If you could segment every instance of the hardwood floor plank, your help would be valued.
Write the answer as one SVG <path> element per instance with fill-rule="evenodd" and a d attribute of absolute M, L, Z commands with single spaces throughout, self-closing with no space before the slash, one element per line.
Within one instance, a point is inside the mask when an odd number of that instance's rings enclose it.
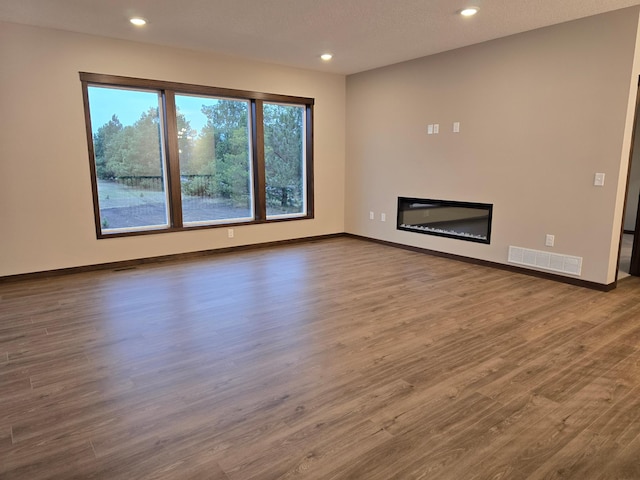
<path fill-rule="evenodd" d="M 508 448 L 515 442 L 522 444 L 530 438 L 531 432 L 541 421 L 547 421 L 551 413 L 558 407 L 555 403 L 534 395 L 523 394 L 497 409 L 457 437 L 448 439 L 439 447 L 440 457 L 447 460 L 446 462 L 417 464 L 415 468 L 430 468 L 430 478 L 443 479 L 471 478 L 475 479 L 504 478 L 526 478 L 523 472 L 519 471 L 513 463 L 500 461 L 491 456 Z"/>
<path fill-rule="evenodd" d="M 12 437 L 12 430 L 10 426 L 6 425 L 7 426 L 0 426 L 0 454 L 4 453 L 9 451 L 13 444 Z"/>
<path fill-rule="evenodd" d="M 73 478 L 83 465 L 92 462 L 95 458 L 89 441 L 83 440 L 77 442 L 59 441 L 28 445 L 15 444 L 9 451 L 4 452 L 0 459 L 0 472 L 3 479 L 12 480 L 31 479 L 35 480 L 61 478 Z"/>
<path fill-rule="evenodd" d="M 636 437 L 636 439 L 623 447 L 622 446 L 613 453 L 609 459 L 597 472 L 596 480 L 630 480 L 640 478 L 640 461 L 638 457 L 638 452 L 640 448 L 640 438 Z"/>
<path fill-rule="evenodd" d="M 129 270 L 89 272 L 61 277 L 0 284 L 0 478 L 59 479 L 212 479 L 217 480 L 274 479 L 533 479 L 636 478 L 640 431 L 640 279 L 629 278 L 613 291 L 605 293 L 348 238 L 335 239 L 141 266 Z"/>
<path fill-rule="evenodd" d="M 528 478 L 539 468 L 555 456 L 557 452 L 563 450 L 591 424 L 611 407 L 607 391 L 594 386 L 584 388 L 565 404 L 559 404 L 557 409 L 537 423 L 530 425 L 525 434 L 502 446 L 500 451 L 492 455 L 486 460 L 488 464 L 500 468 L 511 466 Z M 584 478 L 578 475 L 566 477 L 569 478 Z"/>
<path fill-rule="evenodd" d="M 345 415 L 331 416 L 319 422 L 308 423 L 297 429 L 270 447 L 252 444 L 249 448 L 235 451 L 241 455 L 226 456 L 219 461 L 231 479 L 248 479 L 279 478 L 286 479 L 307 477 L 324 478 L 337 468 L 341 470 L 350 463 L 354 455 L 362 454 L 388 441 L 392 436 L 364 418 L 357 412 Z M 281 462 L 281 470 L 276 472 L 270 471 L 274 456 L 288 458 L 288 463 Z M 293 445 L 307 445 L 306 449 L 301 450 L 297 455 L 286 455 Z M 258 455 L 251 451 L 254 447 L 258 451 Z"/>
<path fill-rule="evenodd" d="M 615 457 L 621 454 L 619 445 L 630 445 L 640 433 L 640 404 L 639 389 L 635 388 L 627 393 L 622 400 L 617 403 L 554 455 L 551 459 L 540 466 L 529 478 L 533 479 L 543 479 L 582 478 L 597 477 L 598 473 L 607 469 L 607 464 L 614 461 Z"/>
<path fill-rule="evenodd" d="M 588 356 L 581 359 L 554 375 L 543 383 L 535 388 L 534 393 L 560 403 L 571 397 L 577 392 L 596 379 L 604 375 L 618 364 L 637 351 L 634 347 L 613 343 L 607 345 L 600 349 L 593 352 Z"/>

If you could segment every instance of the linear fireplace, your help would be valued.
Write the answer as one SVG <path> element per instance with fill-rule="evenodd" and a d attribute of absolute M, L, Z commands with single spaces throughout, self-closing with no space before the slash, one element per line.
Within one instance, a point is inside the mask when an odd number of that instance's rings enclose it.
<path fill-rule="evenodd" d="M 489 244 L 491 231 L 492 209 L 493 205 L 489 204 L 414 198 L 398 197 L 397 229 L 401 230 Z"/>

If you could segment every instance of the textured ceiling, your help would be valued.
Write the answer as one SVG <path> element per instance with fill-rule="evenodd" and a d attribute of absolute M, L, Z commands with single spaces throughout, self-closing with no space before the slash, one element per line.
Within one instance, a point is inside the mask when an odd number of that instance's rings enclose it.
<path fill-rule="evenodd" d="M 197 50 L 210 51 L 273 63 L 336 73 L 350 74 L 583 17 L 640 4 L 639 0 L 207 0 L 0 0 L 0 20 Z M 480 7 L 480 13 L 473 18 L 463 18 L 455 13 L 469 4 Z M 146 27 L 136 28 L 129 24 L 127 18 L 134 15 L 142 16 L 150 22 Z M 334 60 L 324 64 L 318 56 L 325 51 L 333 52 Z"/>

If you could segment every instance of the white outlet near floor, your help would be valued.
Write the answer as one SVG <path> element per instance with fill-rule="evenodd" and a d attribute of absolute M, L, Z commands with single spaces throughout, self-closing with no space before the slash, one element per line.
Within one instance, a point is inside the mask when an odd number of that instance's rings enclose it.
<path fill-rule="evenodd" d="M 370 220 L 374 220 L 375 216 L 373 211 L 370 211 L 369 214 L 369 218 Z"/>
<path fill-rule="evenodd" d="M 228 229 L 228 238 L 234 238 L 234 229 Z"/>
<path fill-rule="evenodd" d="M 597 186 L 604 186 L 605 178 L 605 174 L 603 173 L 596 173 L 595 176 L 594 181 L 594 185 Z"/>
<path fill-rule="evenodd" d="M 555 238 L 555 236 L 551 234 L 546 234 L 545 243 L 545 245 L 550 247 L 554 246 Z"/>
<path fill-rule="evenodd" d="M 385 213 L 381 213 L 380 221 L 381 220 L 383 222 L 387 221 L 386 220 L 386 215 Z"/>

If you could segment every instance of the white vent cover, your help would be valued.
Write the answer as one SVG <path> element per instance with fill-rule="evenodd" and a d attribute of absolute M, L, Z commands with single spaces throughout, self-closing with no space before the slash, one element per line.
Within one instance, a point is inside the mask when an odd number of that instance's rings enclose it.
<path fill-rule="evenodd" d="M 510 246 L 508 261 L 511 263 L 535 267 L 541 269 L 571 274 L 581 276 L 582 257 L 572 256 L 552 253 L 519 247 Z"/>

